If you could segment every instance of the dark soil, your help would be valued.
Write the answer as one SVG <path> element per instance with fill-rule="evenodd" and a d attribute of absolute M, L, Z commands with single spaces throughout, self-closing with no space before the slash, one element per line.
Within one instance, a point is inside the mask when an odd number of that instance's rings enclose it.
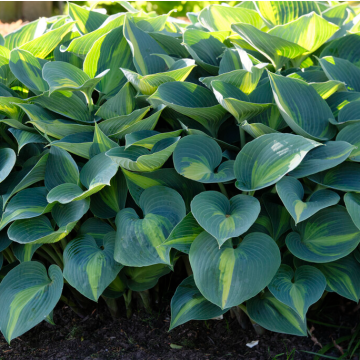
<path fill-rule="evenodd" d="M 103 300 L 88 311 L 88 315 L 82 319 L 66 306 L 59 306 L 54 313 L 55 326 L 43 322 L 19 338 L 13 340 L 10 347 L 1 335 L 0 340 L 0 360 L 24 359 L 28 360 L 37 359 L 134 359 L 149 360 L 162 359 L 166 360 L 179 359 L 195 360 L 206 359 L 242 359 L 251 360 L 280 359 L 294 360 L 313 359 L 314 356 L 302 351 L 318 352 L 321 348 L 309 337 L 299 337 L 267 332 L 261 336 L 257 335 L 250 325 L 249 329 L 243 330 L 235 319 L 227 313 L 222 321 L 212 320 L 206 322 L 192 321 L 168 332 L 170 316 L 169 302 L 152 314 L 148 314 L 143 310 L 135 310 L 131 318 L 126 319 L 124 306 L 121 299 L 120 304 L 123 317 L 113 322 Z M 344 327 L 356 327 L 358 319 L 357 313 L 351 313 L 355 306 L 354 302 L 341 304 L 341 299 L 335 295 L 329 294 L 322 312 L 312 312 L 313 319 Z M 336 328 L 315 324 L 309 321 L 309 327 L 314 326 L 313 335 L 324 345 L 351 333 L 351 329 Z M 336 358 L 341 356 L 341 350 L 333 348 L 327 354 Z M 257 339 L 260 343 L 250 350 L 245 344 Z"/>

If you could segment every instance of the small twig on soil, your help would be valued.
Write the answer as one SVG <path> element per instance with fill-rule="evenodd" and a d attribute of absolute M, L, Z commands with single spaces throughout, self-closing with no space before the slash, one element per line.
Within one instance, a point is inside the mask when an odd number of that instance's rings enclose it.
<path fill-rule="evenodd" d="M 331 337 L 334 347 L 342 354 L 340 355 L 344 355 L 344 352 L 342 347 L 336 343 L 336 341 Z"/>
<path fill-rule="evenodd" d="M 316 345 L 320 346 L 321 349 L 323 347 L 321 343 L 318 340 L 313 334 L 313 333 L 315 329 L 315 328 L 313 325 L 308 331 L 311 337 L 311 339 L 314 343 Z"/>

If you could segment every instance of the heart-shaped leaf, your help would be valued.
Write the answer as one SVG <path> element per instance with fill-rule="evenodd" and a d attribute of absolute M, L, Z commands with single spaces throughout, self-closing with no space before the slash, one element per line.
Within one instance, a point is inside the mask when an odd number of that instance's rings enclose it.
<path fill-rule="evenodd" d="M 96 89 L 102 93 L 107 94 L 111 93 L 112 94 L 119 90 L 126 81 L 123 73 L 120 68 L 134 69 L 130 47 L 128 44 L 126 39 L 123 35 L 123 27 L 120 26 L 112 30 L 98 39 L 87 54 L 83 66 L 84 72 L 91 78 L 95 78 L 102 73 L 105 69 L 109 69 L 109 70 L 96 86 Z M 101 56 L 106 51 L 107 56 Z"/>
<path fill-rule="evenodd" d="M 219 249 L 216 239 L 206 232 L 202 232 L 192 243 L 189 255 L 190 264 L 194 273 L 194 278 L 196 285 L 204 297 L 222 309 L 236 306 L 253 297 L 269 284 L 279 267 L 281 262 L 279 249 L 273 239 L 266 235 L 261 233 L 252 233 L 246 236 L 240 243 L 236 240 L 229 240 Z"/>
<path fill-rule="evenodd" d="M 299 45 L 276 36 L 264 32 L 251 25 L 242 23 L 238 23 L 231 26 L 232 30 L 239 34 L 244 41 L 269 59 L 275 68 L 278 69 L 282 67 L 284 63 L 299 56 L 307 51 L 306 49 Z"/>
<path fill-rule="evenodd" d="M 191 203 L 191 210 L 198 223 L 209 233 L 215 237 L 220 247 L 230 238 L 237 237 L 247 231 L 257 218 L 260 212 L 260 205 L 258 200 L 252 196 L 242 195 L 237 195 L 228 200 L 226 196 L 216 191 L 206 191 L 194 197 Z"/>
<path fill-rule="evenodd" d="M 351 162 L 343 162 L 341 164 L 324 171 L 319 172 L 308 177 L 310 180 L 323 186 L 337 190 L 349 192 L 353 191 L 356 192 L 360 192 L 360 164 Z"/>
<path fill-rule="evenodd" d="M 195 284 L 193 276 L 189 276 L 178 286 L 171 301 L 171 322 L 169 331 L 180 325 L 192 320 L 206 320 L 223 315 L 228 309 L 223 310 L 210 302 L 201 294 Z"/>
<path fill-rule="evenodd" d="M 275 297 L 275 298 L 291 308 L 298 313 L 301 318 L 305 320 L 306 314 L 309 307 L 320 299 L 326 287 L 326 280 L 322 272 L 314 267 L 306 265 L 297 268 L 295 272 L 293 270 L 289 265 L 281 265 L 277 273 L 272 280 L 268 287 L 270 291 Z"/>
<path fill-rule="evenodd" d="M 231 24 L 240 22 L 243 23 L 247 23 L 259 28 L 263 25 L 263 21 L 260 16 L 256 11 L 249 9 L 238 7 L 230 7 L 223 4 L 219 5 L 215 4 L 216 5 L 210 5 L 203 9 L 198 15 L 198 21 L 206 28 L 210 31 L 219 31 L 224 30 L 231 31 Z"/>
<path fill-rule="evenodd" d="M 229 160 L 222 163 L 222 152 L 220 147 L 217 142 L 209 137 L 196 135 L 191 135 L 185 137 L 180 140 L 174 152 L 173 158 L 175 170 L 181 175 L 192 180 L 204 183 L 211 183 L 226 182 L 234 179 L 234 160 Z"/>
<path fill-rule="evenodd" d="M 235 161 L 234 168 L 235 176 L 237 180 L 236 185 L 240 190 L 247 191 L 252 191 L 264 188 L 274 184 L 289 172 L 297 167 L 308 152 L 321 144 L 303 137 L 290 134 L 275 133 L 264 135 L 246 144 L 237 156 Z"/>
<path fill-rule="evenodd" d="M 266 22 L 271 28 L 278 25 L 283 25 L 293 21 L 297 19 L 303 15 L 313 12 L 320 15 L 321 13 L 318 4 L 314 1 L 260 1 L 255 3 L 255 6 L 258 11 L 260 15 Z"/>
<path fill-rule="evenodd" d="M 144 214 L 144 218 L 140 219 L 133 208 L 126 208 L 122 210 L 117 214 L 116 219 L 117 232 L 114 259 L 124 265 L 138 267 L 157 264 L 170 264 L 170 258 L 169 256 L 170 248 L 159 246 L 166 240 L 174 226 L 180 222 L 185 216 L 185 205 L 183 200 L 179 194 L 175 190 L 162 186 L 153 186 L 143 191 L 139 200 L 139 204 Z"/>
<path fill-rule="evenodd" d="M 275 100 L 281 114 L 288 125 L 293 131 L 300 135 L 316 140 L 330 140 L 335 136 L 336 130 L 334 126 L 329 123 L 331 118 L 334 122 L 334 117 L 327 103 L 321 97 L 312 86 L 300 80 L 269 73 L 268 73 Z M 300 97 L 298 94 L 302 94 Z"/>
<path fill-rule="evenodd" d="M 106 152 L 106 155 L 115 163 L 121 167 L 131 171 L 153 171 L 161 168 L 171 155 L 176 147 L 180 137 L 175 138 L 169 138 L 161 140 L 155 144 L 151 151 L 145 148 L 137 146 L 132 146 L 128 148 L 122 147 L 112 149 Z"/>
<path fill-rule="evenodd" d="M 3 148 L 1 149 L 0 150 L 0 182 L 2 182 L 10 173 L 15 164 L 16 160 L 16 156 L 15 151 L 9 148 Z"/>
<path fill-rule="evenodd" d="M 276 189 L 279 196 L 287 209 L 295 221 L 296 224 L 310 217 L 320 210 L 330 206 L 335 205 L 339 202 L 340 196 L 335 192 L 328 190 L 319 190 L 315 192 L 308 198 L 306 202 L 303 201 L 304 193 L 303 187 L 300 181 L 292 177 L 287 176 L 281 179 L 276 185 Z"/>
<path fill-rule="evenodd" d="M 54 204 L 49 204 L 46 199 L 47 191 L 45 187 L 39 187 L 33 188 L 25 189 L 16 194 L 9 202 L 4 211 L 2 215 L 0 225 L 0 229 L 3 229 L 6 225 L 15 220 L 36 217 L 47 212 L 51 211 Z"/>
<path fill-rule="evenodd" d="M 112 160 L 103 153 L 100 153 L 85 164 L 80 173 L 80 180 L 87 190 L 83 190 L 78 185 L 71 183 L 64 183 L 53 188 L 48 194 L 47 199 L 49 203 L 57 201 L 62 204 L 66 204 L 77 200 L 81 200 L 101 190 L 105 185 L 110 185 L 110 181 L 117 171 L 118 167 Z"/>
<path fill-rule="evenodd" d="M 344 207 L 337 205 L 330 208 L 322 209 L 310 218 L 293 227 L 293 232 L 287 235 L 286 240 L 286 244 L 289 250 L 297 257 L 303 260 L 318 263 L 324 263 L 337 260 L 344 257 L 354 250 L 360 241 L 360 231 L 354 224 L 351 218 Z"/>
<path fill-rule="evenodd" d="M 320 146 L 308 152 L 301 163 L 293 170 L 288 174 L 294 177 L 299 178 L 308 176 L 331 168 L 335 167 L 347 159 L 354 148 L 351 144 L 343 141 L 329 141 L 324 144 L 324 146 Z"/>
<path fill-rule="evenodd" d="M 307 332 L 306 319 L 304 320 L 291 308 L 278 300 L 268 291 L 263 294 L 258 295 L 247 301 L 247 311 L 252 320 L 266 329 L 271 331 L 300 336 L 306 336 Z"/>
<path fill-rule="evenodd" d="M 117 276 L 123 266 L 114 260 L 115 236 L 114 231 L 105 235 L 101 249 L 97 244 L 94 238 L 88 235 L 78 237 L 70 242 L 66 247 L 64 251 L 64 277 L 69 283 L 72 286 L 85 296 L 96 302 L 100 296 L 107 287 Z"/>
<path fill-rule="evenodd" d="M 42 321 L 53 309 L 59 300 L 63 289 L 63 279 L 61 271 L 59 267 L 55 265 L 51 265 L 48 270 L 39 262 L 24 262 L 17 266 L 9 272 L 1 282 L 0 287 L 0 291 L 2 295 L 0 299 L 0 305 L 2 310 L 0 314 L 0 325 L 1 331 L 8 342 L 24 333 Z"/>
<path fill-rule="evenodd" d="M 341 58 L 331 56 L 327 56 L 318 60 L 324 71 L 329 79 L 330 80 L 337 80 L 345 83 L 349 91 L 360 91 L 360 69 L 349 61 Z"/>
<path fill-rule="evenodd" d="M 195 120 L 205 127 L 211 134 L 215 136 L 220 126 L 223 122 L 226 111 L 217 101 L 211 91 L 201 86 L 187 82 L 179 82 L 175 81 L 161 84 L 155 93 L 147 99 L 153 106 L 166 105 L 172 109 Z"/>
<path fill-rule="evenodd" d="M 355 258 L 354 254 L 349 254 L 349 255 L 338 260 L 326 263 L 311 263 L 311 266 L 314 266 L 322 272 L 326 278 L 327 286 L 326 290 L 338 293 L 340 295 L 357 303 L 360 297 L 360 264 Z"/>
<path fill-rule="evenodd" d="M 195 239 L 203 230 L 203 229 L 198 223 L 190 211 L 174 228 L 171 232 L 169 236 L 166 240 L 161 246 L 168 246 L 177 250 L 188 254 L 192 243 Z"/>
<path fill-rule="evenodd" d="M 357 228 L 360 229 L 360 194 L 354 193 L 346 193 L 344 196 L 344 200 L 346 207 L 347 210 Z"/>

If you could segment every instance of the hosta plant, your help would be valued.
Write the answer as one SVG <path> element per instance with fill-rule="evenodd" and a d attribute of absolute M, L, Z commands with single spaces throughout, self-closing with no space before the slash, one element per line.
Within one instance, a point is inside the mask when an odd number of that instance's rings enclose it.
<path fill-rule="evenodd" d="M 113 316 L 119 316 L 119 302 L 124 300 L 129 317 L 133 298 L 142 299 L 147 309 L 151 308 L 151 288 L 159 292 L 159 279 L 176 270 L 183 279 L 171 301 L 171 329 L 193 319 L 202 320 L 217 318 L 228 311 L 248 316 L 256 328 L 303 336 L 307 334 L 306 313 L 329 292 L 335 292 L 347 299 L 358 303 L 360 291 L 360 86 L 360 10 L 345 3 L 332 6 L 324 2 L 243 2 L 232 8 L 226 5 L 210 5 L 197 14 L 190 13 L 188 22 L 175 19 L 173 14 L 158 15 L 135 10 L 129 3 L 121 2 L 126 12 L 111 16 L 70 3 L 69 15 L 37 20 L 0 39 L 0 215 L 0 329 L 8 342 L 45 320 L 53 324 L 52 311 L 59 301 L 64 302 L 81 316 L 92 301 L 105 300 Z"/>

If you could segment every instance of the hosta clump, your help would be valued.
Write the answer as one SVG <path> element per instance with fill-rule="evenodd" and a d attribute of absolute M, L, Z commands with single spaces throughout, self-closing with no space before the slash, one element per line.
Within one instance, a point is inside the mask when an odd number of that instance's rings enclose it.
<path fill-rule="evenodd" d="M 360 21 L 357 12 L 346 3 L 332 7 L 322 2 L 268 2 L 242 3 L 233 8 L 223 5 L 210 5 L 197 14 L 189 14 L 190 22 L 176 21 L 169 15 L 139 12 L 129 4 L 122 2 L 126 12 L 110 16 L 69 3 L 69 15 L 35 21 L 1 39 L 0 96 L 0 204 L 0 328 L 7 341 L 22 334 L 43 320 L 53 323 L 52 311 L 60 299 L 81 315 L 89 301 L 105 300 L 113 316 L 119 316 L 118 303 L 123 296 L 129 316 L 133 294 L 138 294 L 148 310 L 151 305 L 151 289 L 166 275 L 175 270 L 184 279 L 173 295 L 171 329 L 193 319 L 203 320 L 221 316 L 228 311 L 244 311 L 253 323 L 273 331 L 307 336 L 306 314 L 329 290 L 358 303 L 360 296 L 360 166 L 359 162 L 360 128 Z"/>

